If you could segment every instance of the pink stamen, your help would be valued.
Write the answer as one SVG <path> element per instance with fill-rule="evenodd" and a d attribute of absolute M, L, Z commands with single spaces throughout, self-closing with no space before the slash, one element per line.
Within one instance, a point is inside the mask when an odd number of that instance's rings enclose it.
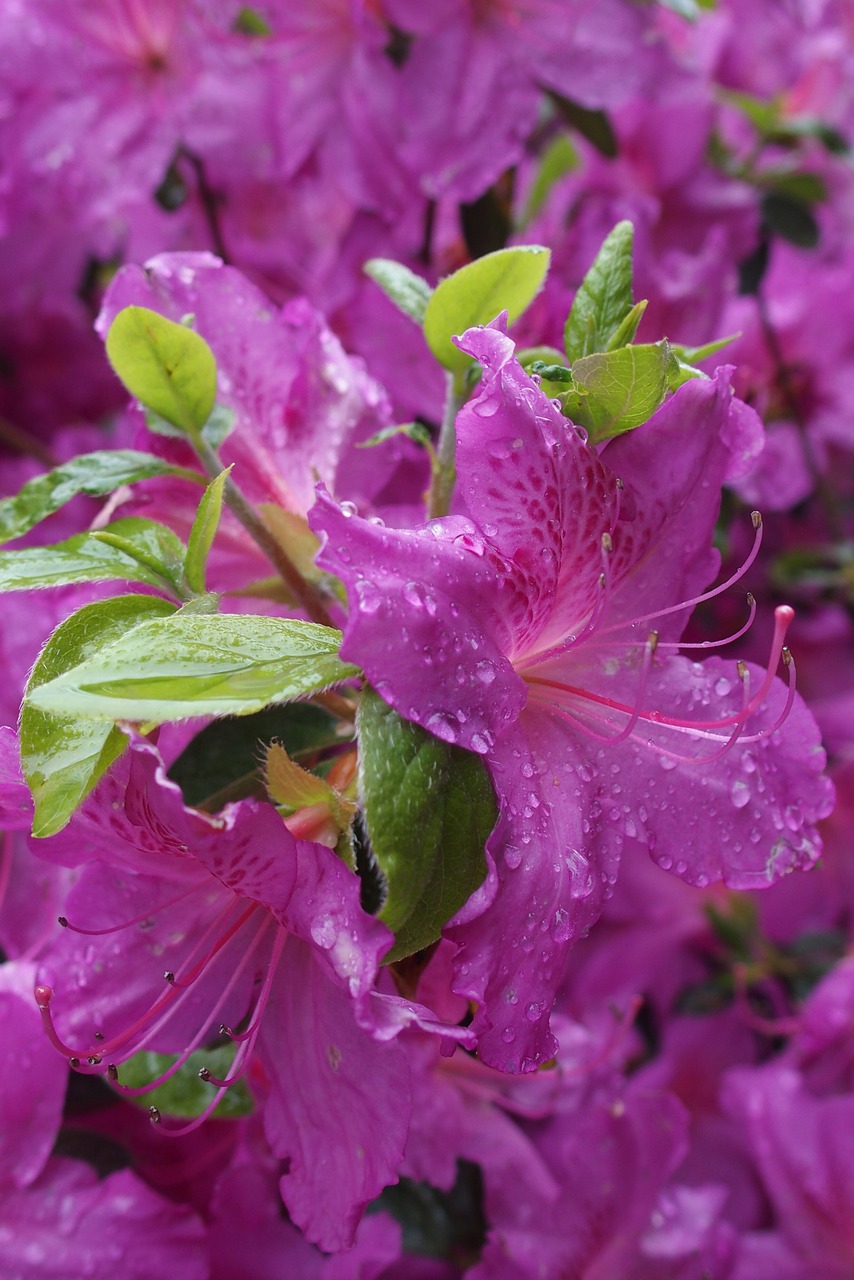
<path fill-rule="evenodd" d="M 721 747 L 710 756 L 694 757 L 673 752 L 653 741 L 645 739 L 646 745 L 666 758 L 689 765 L 708 764 L 722 757 L 739 741 L 743 744 L 759 741 L 776 732 L 791 712 L 795 696 L 795 669 L 791 652 L 783 643 L 795 613 L 790 606 L 779 606 L 775 611 L 775 626 L 768 666 L 759 689 L 751 696 L 748 670 L 744 662 L 736 664 L 743 687 L 742 707 L 739 711 L 716 720 L 696 721 L 668 716 L 653 710 L 643 711 L 642 704 L 648 685 L 655 645 L 648 640 L 645 649 L 638 694 L 634 705 L 630 706 L 603 695 L 558 681 L 532 676 L 527 677 L 532 700 L 575 725 L 596 741 L 613 745 L 631 736 L 640 721 L 722 743 Z M 774 681 L 776 670 L 781 659 L 788 670 L 788 687 L 786 703 L 773 725 L 749 736 L 742 735 L 748 721 L 761 707 Z M 593 710 L 595 705 L 628 717 L 625 726 L 614 736 L 598 733 L 590 725 L 591 720 L 604 726 L 612 724 L 609 716 Z M 730 729 L 726 738 L 713 730 Z"/>
<path fill-rule="evenodd" d="M 76 933 L 87 936 L 104 936 L 133 926 L 151 919 L 151 912 L 147 911 L 127 921 L 100 929 L 89 929 L 78 926 L 72 923 L 64 916 L 58 916 L 58 923 L 64 928 Z M 195 883 L 174 898 L 158 906 L 157 911 L 163 911 L 175 905 L 197 891 L 199 885 Z"/>
<path fill-rule="evenodd" d="M 102 1058 L 113 1058 L 124 1051 L 138 1037 L 134 1052 L 141 1050 L 168 1022 L 185 1001 L 191 989 L 191 981 L 171 984 L 167 991 L 142 1015 L 126 1028 L 108 1040 L 100 1039 L 96 1045 L 84 1050 L 75 1049 L 65 1043 L 59 1035 L 53 1022 L 50 1006 L 53 993 L 50 987 L 36 987 L 36 996 L 45 1030 L 54 1046 L 73 1061 L 72 1065 L 86 1073 L 86 1066 L 99 1066 Z M 198 978 L 208 965 L 258 908 L 256 903 L 252 904 L 193 968 L 193 981 Z M 234 908 L 232 902 L 226 911 L 220 914 L 212 927 L 219 926 Z M 210 926 L 191 954 L 191 958 L 210 935 Z M 99 1058 L 98 1063 L 82 1063 L 80 1059 L 95 1055 Z M 48 993 L 44 999 L 39 997 L 39 991 Z"/>
<path fill-rule="evenodd" d="M 109 1064 L 108 1071 L 117 1089 L 128 1096 L 141 1096 L 153 1090 L 173 1076 L 205 1041 L 212 1023 L 242 977 L 274 920 L 268 915 L 261 927 L 256 933 L 235 971 L 214 1004 L 200 1029 L 176 1060 L 158 1077 L 145 1085 L 134 1087 L 122 1085 L 118 1082 L 116 1064 Z"/>
<path fill-rule="evenodd" d="M 695 607 L 719 596 L 740 581 L 755 561 L 762 543 L 763 525 L 761 514 L 757 511 L 752 511 L 751 518 L 754 530 L 754 540 L 750 551 L 738 570 L 722 583 L 706 592 L 677 604 L 643 615 L 627 621 L 614 624 L 598 633 L 603 635 L 667 616 Z"/>

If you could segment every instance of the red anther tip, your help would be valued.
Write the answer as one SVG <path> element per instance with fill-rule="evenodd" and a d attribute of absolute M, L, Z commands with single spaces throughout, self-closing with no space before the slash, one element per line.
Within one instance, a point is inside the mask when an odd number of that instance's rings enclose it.
<path fill-rule="evenodd" d="M 211 1072 L 207 1067 L 203 1067 L 198 1071 L 198 1075 L 201 1080 L 206 1081 L 210 1080 L 211 1076 Z"/>
<path fill-rule="evenodd" d="M 34 988 L 34 993 L 37 1004 L 40 1009 L 45 1010 L 49 1008 L 53 993 L 52 989 L 49 985 L 39 984 Z"/>

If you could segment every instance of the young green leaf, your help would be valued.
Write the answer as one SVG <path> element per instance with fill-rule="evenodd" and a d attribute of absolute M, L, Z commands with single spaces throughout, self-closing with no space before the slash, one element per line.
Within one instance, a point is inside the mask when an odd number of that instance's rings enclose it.
<path fill-rule="evenodd" d="M 373 448 L 399 435 L 404 435 L 429 451 L 433 449 L 431 433 L 428 427 L 424 423 L 417 421 L 390 426 L 382 429 L 366 440 L 356 443 L 355 448 Z"/>
<path fill-rule="evenodd" d="M 424 279 L 402 264 L 390 259 L 374 258 L 365 263 L 363 270 L 383 291 L 396 306 L 419 326 L 423 326 L 427 306 L 433 291 Z"/>
<path fill-rule="evenodd" d="M 668 343 L 664 340 L 655 344 L 626 346 L 614 351 L 595 353 L 576 361 L 572 371 L 577 386 L 564 397 L 564 412 L 578 425 L 585 427 L 591 443 L 596 444 L 635 428 L 645 422 L 661 404 L 670 386 L 670 377 L 678 366 Z"/>
<path fill-rule="evenodd" d="M 718 352 L 741 336 L 741 330 L 720 339 L 712 341 L 701 346 L 688 347 L 681 344 L 671 343 L 671 350 L 679 361 L 690 365 L 694 365 L 707 359 Z"/>
<path fill-rule="evenodd" d="M 147 622 L 32 693 L 32 702 L 46 711 L 59 711 L 99 720 L 129 720 L 155 724 L 193 716 L 249 714 L 273 703 L 295 700 L 359 675 L 359 669 L 339 659 L 340 632 L 314 623 L 254 615 L 214 615 L 183 611 L 171 617 Z"/>
<path fill-rule="evenodd" d="M 607 350 L 612 338 L 633 310 L 632 281 L 632 260 L 633 226 L 626 220 L 616 225 L 606 239 L 577 292 L 565 326 L 564 341 L 569 364 L 595 352 Z"/>
<path fill-rule="evenodd" d="M 237 1046 L 232 1043 L 199 1050 L 191 1054 L 176 1072 L 155 1088 L 140 1095 L 121 1095 L 148 1111 L 152 1105 L 165 1115 L 189 1119 L 202 1115 L 211 1103 L 215 1087 L 207 1083 L 199 1072 L 205 1070 L 218 1079 L 225 1078 L 233 1064 Z M 162 1077 L 175 1062 L 175 1057 L 144 1050 L 124 1062 L 119 1069 L 119 1079 L 122 1086 L 139 1089 Z M 219 1089 L 221 1101 L 213 1113 L 218 1118 L 246 1116 L 254 1110 L 252 1096 L 244 1080 L 238 1079 L 228 1089 Z"/>
<path fill-rule="evenodd" d="M 615 158 L 619 151 L 618 139 L 610 119 L 604 110 L 587 108 L 577 102 L 552 92 L 549 96 L 565 122 L 573 128 L 602 154 L 609 159 Z"/>
<path fill-rule="evenodd" d="M 808 202 L 778 191 L 772 191 L 763 196 L 760 204 L 763 224 L 772 232 L 791 243 L 801 248 L 815 248 L 819 242 L 820 236 L 819 224 Z"/>
<path fill-rule="evenodd" d="M 88 605 L 64 621 L 46 643 L 31 673 L 22 709 L 20 731 L 22 766 L 35 803 L 33 834 L 40 837 L 53 835 L 65 826 L 69 818 L 128 743 L 125 735 L 108 723 L 81 720 L 60 710 L 49 713 L 35 706 L 30 697 L 37 689 L 89 658 L 93 653 L 128 633 L 140 623 L 172 613 L 174 606 L 159 598 L 140 595 L 130 595 Z"/>
<path fill-rule="evenodd" d="M 213 448 L 217 450 L 233 431 L 237 423 L 237 415 L 234 410 L 220 403 L 216 403 L 202 429 L 202 438 Z"/>
<path fill-rule="evenodd" d="M 222 508 L 224 488 L 230 474 L 231 466 L 221 472 L 208 486 L 200 502 L 189 536 L 184 567 L 184 572 L 187 583 L 191 590 L 202 595 L 206 591 L 205 580 L 205 573 L 207 558 L 217 530 Z"/>
<path fill-rule="evenodd" d="M 155 477 L 176 476 L 203 485 L 205 479 L 197 472 L 170 464 L 152 455 L 132 450 L 96 451 L 79 456 L 27 482 L 17 495 L 0 501 L 0 544 L 18 538 L 80 494 L 91 497 L 103 497 L 128 484 Z"/>
<path fill-rule="evenodd" d="M 528 193 L 520 224 L 523 228 L 539 213 L 545 203 L 552 188 L 557 181 L 568 173 L 578 168 L 580 161 L 578 152 L 567 135 L 563 133 L 555 137 L 542 155 L 534 180 Z"/>
<path fill-rule="evenodd" d="M 550 250 L 541 246 L 515 246 L 491 253 L 468 264 L 440 282 L 428 302 L 424 316 L 424 334 L 430 349 L 443 366 L 453 372 L 459 372 L 471 365 L 471 358 L 453 345 L 452 338 L 461 335 L 470 327 L 489 323 L 505 309 L 511 324 L 519 317 L 541 289 L 549 267 Z"/>
<path fill-rule="evenodd" d="M 385 961 L 394 961 L 424 948 L 440 936 L 442 928 L 480 885 L 486 873 L 484 846 L 498 815 L 491 781 L 480 757 L 436 739 L 415 724 L 404 720 L 370 689 L 364 690 L 358 716 L 361 800 L 373 853 L 387 881 L 387 894 L 380 916 L 395 932 L 397 941 Z"/>
<path fill-rule="evenodd" d="M 342 738 L 336 734 L 336 722 L 325 710 L 307 703 L 294 703 L 287 706 L 272 706 L 253 714 L 237 717 L 224 717 L 211 721 L 193 738 L 168 769 L 168 776 L 180 786 L 186 803 L 195 807 L 211 807 L 218 795 L 227 792 L 230 799 L 240 789 L 246 795 L 255 783 L 258 794 L 263 792 L 260 768 L 264 748 L 274 741 L 280 742 L 291 757 L 310 767 L 321 749 L 342 743 Z"/>
<path fill-rule="evenodd" d="M 115 580 L 141 582 L 181 598 L 186 594 L 182 579 L 183 544 L 171 530 L 155 522 L 137 518 L 123 518 L 94 533 L 83 533 L 56 544 L 0 553 L 0 592 L 26 590 L 88 582 Z"/>
<path fill-rule="evenodd" d="M 214 355 L 207 343 L 190 328 L 174 322 L 147 308 L 132 305 L 118 313 L 106 337 L 106 351 L 112 367 L 129 392 L 144 405 L 177 428 L 192 436 L 202 431 L 213 409 L 216 397 L 217 375 Z"/>
<path fill-rule="evenodd" d="M 616 350 L 633 342 L 641 320 L 648 305 L 648 300 L 644 299 L 636 303 L 626 315 L 611 336 L 607 345 L 607 350 Z"/>

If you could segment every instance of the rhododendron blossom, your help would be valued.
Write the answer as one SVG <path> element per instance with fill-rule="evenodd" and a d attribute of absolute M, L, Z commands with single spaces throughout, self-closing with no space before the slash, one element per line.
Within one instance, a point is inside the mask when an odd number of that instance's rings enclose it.
<path fill-rule="evenodd" d="M 9 0 L 0 9 L 0 666 L 0 1018 L 6 1051 L 0 1085 L 0 1279 L 414 1280 L 849 1280 L 854 1266 L 854 844 L 854 548 L 852 224 L 854 213 L 854 27 L 847 0 Z"/>
<path fill-rule="evenodd" d="M 392 531 L 362 519 L 322 494 L 311 523 L 327 537 L 319 561 L 347 584 L 350 610 L 341 654 L 359 663 L 385 699 L 429 731 L 486 756 L 501 802 L 501 825 L 488 845 L 494 864 L 489 883 L 450 927 L 459 945 L 456 987 L 479 1002 L 475 1022 L 481 1055 L 498 1066 L 532 1069 L 556 1050 L 547 1021 L 566 946 L 592 923 L 611 887 L 626 838 L 644 843 L 660 865 L 700 885 L 722 878 L 736 887 L 754 887 L 815 859 L 818 849 L 813 822 L 827 812 L 831 791 L 819 776 L 824 759 L 810 714 L 790 687 L 775 678 L 791 610 L 779 609 L 767 672 L 712 657 L 701 665 L 675 652 L 688 615 L 718 564 L 709 544 L 721 479 L 738 472 L 757 448 L 755 418 L 731 397 L 727 375 L 686 385 L 643 427 L 595 452 L 522 370 L 500 327 L 469 332 L 459 345 L 484 365 L 482 385 L 456 419 L 460 512 L 414 530 Z"/>

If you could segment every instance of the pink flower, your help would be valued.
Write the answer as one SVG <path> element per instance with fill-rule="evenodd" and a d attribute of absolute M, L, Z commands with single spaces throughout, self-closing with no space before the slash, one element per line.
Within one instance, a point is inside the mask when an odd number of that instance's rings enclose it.
<path fill-rule="evenodd" d="M 130 1280 L 146 1280 L 154 1274 L 179 1274 L 189 1280 L 204 1280 L 209 1275 L 205 1233 L 200 1221 L 185 1208 L 172 1205 L 149 1189 L 129 1169 L 114 1173 L 100 1182 L 93 1168 L 80 1161 L 51 1155 L 61 1121 L 67 1069 L 42 1038 L 31 996 L 35 967 L 22 962 L 9 962 L 0 967 L 0 1006 L 5 1048 L 16 1068 L 5 1072 L 0 1083 L 0 1271 L 11 1280 L 73 1280 L 111 1266 Z"/>
<path fill-rule="evenodd" d="M 109 1075 L 125 1093 L 144 1094 L 151 1086 L 133 1089 L 122 1086 L 120 1064 L 143 1049 L 180 1055 L 161 1081 L 224 1030 L 236 1046 L 234 1062 L 222 1080 L 206 1074 L 215 1090 L 208 1113 L 219 1099 L 218 1091 L 245 1075 L 264 1109 L 266 1135 L 276 1156 L 288 1162 L 280 1187 L 294 1221 L 325 1250 L 347 1247 L 365 1205 L 394 1177 L 403 1149 L 411 1104 L 406 1057 L 394 1038 L 409 1025 L 465 1040 L 469 1033 L 439 1027 L 428 1010 L 372 990 L 380 958 L 391 941 L 387 929 L 360 909 L 358 880 L 328 847 L 294 838 L 272 806 L 243 800 L 214 817 L 185 807 L 179 789 L 165 777 L 156 748 L 137 740 L 62 835 L 40 843 L 38 850 L 60 861 L 84 863 L 67 904 L 67 930 L 44 955 L 36 994 L 49 1035 L 78 1071 Z M 205 1116 L 177 1126 L 162 1118 L 163 1130 L 180 1134 L 196 1128 Z"/>
<path fill-rule="evenodd" d="M 392 531 L 360 518 L 322 493 L 310 521 L 326 538 L 319 563 L 344 579 L 350 607 L 342 654 L 361 665 L 383 699 L 436 735 L 486 756 L 500 801 L 500 819 L 487 848 L 494 863 L 487 881 L 454 921 L 448 933 L 459 945 L 456 988 L 478 1003 L 474 1026 L 484 1060 L 507 1069 L 532 1069 L 555 1052 L 548 1019 L 568 944 L 596 919 L 615 877 L 625 837 L 644 843 L 659 865 L 700 886 L 721 878 L 734 887 L 758 887 L 816 858 L 819 847 L 813 824 L 830 807 L 831 785 L 820 776 L 824 759 L 813 720 L 794 692 L 774 677 L 792 610 L 779 609 L 768 672 L 712 658 L 700 665 L 677 652 L 686 619 L 719 565 L 710 543 L 722 479 L 745 468 L 759 444 L 756 416 L 731 397 L 727 373 L 685 385 L 645 426 L 594 452 L 513 359 L 513 344 L 498 327 L 471 330 L 459 344 L 483 364 L 483 383 L 457 418 L 457 463 L 462 513 L 410 530 Z"/>

